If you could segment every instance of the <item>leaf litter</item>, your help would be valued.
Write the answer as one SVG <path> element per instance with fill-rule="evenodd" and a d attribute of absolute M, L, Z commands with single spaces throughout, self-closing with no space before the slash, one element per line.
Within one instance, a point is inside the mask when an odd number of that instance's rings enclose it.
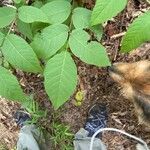
<path fill-rule="evenodd" d="M 74 134 L 82 127 L 84 127 L 89 108 L 96 103 L 103 103 L 107 104 L 108 114 L 109 117 L 107 123 L 109 127 L 117 128 L 142 138 L 144 140 L 150 145 L 150 130 L 148 130 L 143 126 L 138 124 L 138 121 L 134 109 L 133 104 L 131 103 L 122 96 L 120 92 L 120 87 L 110 78 L 108 73 L 105 68 L 99 68 L 91 65 L 87 65 L 75 58 L 76 63 L 78 67 L 78 73 L 80 78 L 80 82 L 75 93 L 65 105 L 59 109 L 60 114 L 61 114 L 58 118 L 58 120 L 70 126 Z M 150 60 L 150 43 L 146 43 L 129 54 L 122 54 L 117 51 L 120 47 L 121 38 L 129 25 L 133 20 L 136 17 L 144 11 L 150 8 L 150 6 L 146 3 L 141 0 L 129 0 L 126 9 L 121 12 L 118 16 L 113 19 L 105 24 L 103 37 L 101 41 L 102 43 L 107 49 L 108 54 L 112 62 L 132 62 L 146 59 Z M 41 124 L 49 131 L 49 125 L 52 119 L 53 109 L 44 90 L 43 82 L 43 78 L 36 75 L 24 73 L 19 71 L 15 71 L 14 74 L 16 74 L 21 83 L 24 90 L 27 94 L 33 94 L 39 103 L 40 106 L 48 109 L 49 117 L 41 120 Z M 0 136 L 0 141 L 7 146 L 8 149 L 14 148 L 18 137 L 18 129 L 13 119 L 13 115 L 16 110 L 20 108 L 19 104 L 12 102 L 6 100 L 1 98 L 0 103 L 0 133 L 6 132 Z M 125 137 L 119 134 L 107 132 L 103 134 L 103 141 L 106 143 L 108 150 L 135 150 L 135 142 L 131 141 Z M 75 106 L 75 96 L 76 92 L 82 90 L 85 94 L 81 106 Z M 84 5 L 88 8 L 93 7 L 94 1 L 90 0 L 86 1 Z"/>

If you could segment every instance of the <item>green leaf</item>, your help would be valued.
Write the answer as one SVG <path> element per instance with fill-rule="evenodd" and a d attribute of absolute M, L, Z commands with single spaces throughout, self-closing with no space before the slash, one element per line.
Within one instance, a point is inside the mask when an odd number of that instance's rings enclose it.
<path fill-rule="evenodd" d="M 122 46 L 121 49 L 122 52 L 127 52 L 131 51 L 131 50 L 136 48 L 142 44 L 143 43 L 147 41 L 150 41 L 150 11 L 147 12 L 135 19 L 128 29 L 127 32 L 123 38 L 122 42 L 121 43 Z"/>
<path fill-rule="evenodd" d="M 98 41 L 100 41 L 103 33 L 103 30 L 101 25 L 91 26 L 90 25 L 91 11 L 85 8 L 79 7 L 78 7 L 74 9 L 72 17 L 74 27 L 77 29 L 82 29 L 87 28 L 91 30 L 94 34 Z"/>
<path fill-rule="evenodd" d="M 65 51 L 64 51 L 59 54 L 55 55 L 52 59 L 50 59 L 46 65 L 46 67 L 44 73 L 45 80 L 44 83 L 46 91 L 49 96 L 51 101 L 52 101 L 53 105 L 56 109 L 60 107 L 62 104 L 66 102 L 74 91 L 76 87 L 77 83 L 77 69 L 75 64 L 69 53 Z"/>
<path fill-rule="evenodd" d="M 23 0 L 13 0 L 14 2 L 14 3 L 18 4 Z"/>
<path fill-rule="evenodd" d="M 31 45 L 38 57 L 43 59 L 47 59 L 56 53 L 65 43 L 67 41 L 69 28 L 65 25 L 64 24 L 60 24 L 58 25 L 52 25 L 45 28 L 41 33 L 42 34 L 37 34 L 34 39 L 34 40 L 31 44 Z"/>
<path fill-rule="evenodd" d="M 31 6 L 23 6 L 19 8 L 18 11 L 18 16 L 20 20 L 26 23 L 41 22 L 47 23 L 49 22 L 47 17 L 45 13 L 41 12 L 43 11 L 38 8 Z"/>
<path fill-rule="evenodd" d="M 103 33 L 103 27 L 101 25 L 98 25 L 90 27 L 90 29 L 94 34 L 94 35 L 98 41 L 100 41 L 102 37 Z"/>
<path fill-rule="evenodd" d="M 38 60 L 36 56 L 36 55 L 31 47 L 27 44 L 25 40 L 20 37 L 13 34 L 11 34 L 7 36 L 1 49 L 4 56 L 9 63 L 16 68 L 20 69 L 24 71 L 36 73 L 42 72 L 42 69 Z"/>
<path fill-rule="evenodd" d="M 54 1 L 59 1 L 61 0 L 46 0 L 46 3 Z M 66 1 L 71 2 L 73 0 L 62 0 L 62 1 Z"/>
<path fill-rule="evenodd" d="M 70 36 L 69 41 L 69 45 L 73 54 L 80 58 L 82 58 L 83 55 L 85 50 L 86 50 L 86 49 L 88 42 L 86 42 L 90 39 L 90 35 L 86 32 L 82 30 L 74 29 L 76 30 L 73 30 Z"/>
<path fill-rule="evenodd" d="M 68 18 L 71 12 L 71 4 L 69 2 L 60 0 L 59 1 L 57 0 L 58 1 L 53 1 L 44 5 L 45 6 L 41 7 L 41 10 L 48 16 L 49 22 L 49 23 L 53 24 L 62 23 Z"/>
<path fill-rule="evenodd" d="M 0 32 L 4 34 L 7 34 L 9 30 L 7 29 L 9 28 L 0 28 Z"/>
<path fill-rule="evenodd" d="M 75 28 L 80 28 L 81 29 L 90 27 L 90 23 L 91 11 L 85 8 L 79 7 L 78 7 L 74 9 L 72 17 L 73 21 L 73 24 Z"/>
<path fill-rule="evenodd" d="M 11 74 L 8 70 L 0 66 L 0 95 L 5 98 L 11 100 L 20 102 L 26 99 L 26 97 L 21 88 L 20 87 L 20 86 L 15 76 Z"/>
<path fill-rule="evenodd" d="M 0 32 L 0 47 L 2 45 L 4 38 L 4 34 Z"/>
<path fill-rule="evenodd" d="M 115 16 L 124 9 L 127 3 L 127 0 L 97 0 L 94 8 L 92 12 L 91 21 L 91 25 L 95 25 L 104 23 L 105 22 Z"/>
<path fill-rule="evenodd" d="M 38 31 L 39 33 L 39 31 L 44 29 L 44 28 L 49 26 L 49 24 L 47 23 L 37 22 L 35 22 L 31 24 L 32 33 L 35 35 L 35 33 L 36 35 Z"/>
<path fill-rule="evenodd" d="M 106 67 L 104 66 L 109 66 L 111 65 L 105 49 L 102 45 L 97 42 L 92 42 L 88 44 L 87 48 L 84 52 L 82 58 L 81 56 L 81 60 L 89 64 L 95 65 L 97 66 L 101 66 Z"/>
<path fill-rule="evenodd" d="M 86 32 L 82 30 L 76 30 L 78 29 L 74 30 L 73 31 L 70 36 L 69 40 L 69 44 L 72 52 L 74 52 L 72 53 L 81 59 L 81 60 L 89 64 L 100 66 L 109 66 L 110 64 L 109 59 L 106 52 L 105 48 L 97 42 L 92 42 L 88 43 L 88 41 L 90 38 L 90 37 L 87 32 Z"/>
<path fill-rule="evenodd" d="M 39 8 L 41 8 L 43 6 L 43 2 L 38 0 L 36 0 L 36 1 L 32 3 L 32 6 Z"/>
<path fill-rule="evenodd" d="M 21 33 L 26 36 L 29 40 L 32 40 L 33 38 L 32 30 L 31 29 L 31 25 L 21 21 L 22 20 L 17 19 L 17 28 L 19 31 Z"/>
<path fill-rule="evenodd" d="M 1 7 L 0 10 L 0 28 L 6 27 L 7 26 L 15 19 L 16 11 L 14 8 L 6 7 Z"/>

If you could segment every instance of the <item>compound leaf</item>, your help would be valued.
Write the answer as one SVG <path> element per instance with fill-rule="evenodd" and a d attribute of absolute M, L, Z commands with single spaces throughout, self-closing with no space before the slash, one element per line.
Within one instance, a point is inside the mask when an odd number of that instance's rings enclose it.
<path fill-rule="evenodd" d="M 128 52 L 133 49 L 137 48 L 139 46 L 143 43 L 147 41 L 150 41 L 150 11 L 147 12 L 140 16 L 136 19 L 133 22 L 128 29 L 127 32 L 123 38 L 122 42 L 121 46 L 122 44 L 121 51 L 124 52 Z"/>
<path fill-rule="evenodd" d="M 23 6 L 19 8 L 18 11 L 18 16 L 20 20 L 26 23 L 41 22 L 48 23 L 48 21 L 49 23 L 48 18 L 44 12 L 38 8 L 31 6 Z"/>
<path fill-rule="evenodd" d="M 53 1 L 46 4 L 42 7 L 41 8 L 42 11 L 48 16 L 49 22 L 50 24 L 63 23 L 69 16 L 71 12 L 71 4 L 69 2 L 60 0 L 56 0 L 58 1 Z"/>
<path fill-rule="evenodd" d="M 10 73 L 11 72 L 6 69 L 0 66 L 0 94 L 1 96 L 10 100 L 16 101 L 20 102 L 25 100 L 26 98 L 26 97 L 21 88 L 15 76 Z"/>
<path fill-rule="evenodd" d="M 14 8 L 6 7 L 1 7 L 0 10 L 0 28 L 6 27 L 7 26 L 15 19 L 16 11 Z"/>
<path fill-rule="evenodd" d="M 105 48 L 97 42 L 89 42 L 88 44 L 88 41 L 90 37 L 87 32 L 83 31 L 84 30 L 79 30 L 75 29 L 71 34 L 69 40 L 69 45 L 73 54 L 80 58 L 83 61 L 89 64 L 95 65 L 98 66 L 109 66 L 110 64 L 109 59 L 106 52 Z"/>
<path fill-rule="evenodd" d="M 7 35 L 7 37 L 6 37 L 2 47 L 2 52 L 4 56 L 9 63 L 16 68 L 20 69 L 24 71 L 36 73 L 42 72 L 42 69 L 38 60 L 36 56 L 36 55 L 31 47 L 27 43 L 25 40 L 18 36 L 13 34 L 9 34 L 11 35 Z"/>
<path fill-rule="evenodd" d="M 74 91 L 76 87 L 77 83 L 77 69 L 75 64 L 72 58 L 68 52 L 66 51 L 64 51 L 59 54 L 56 55 L 47 62 L 46 67 L 44 73 L 45 80 L 44 83 L 47 94 L 48 94 L 53 105 L 56 109 L 60 107 L 63 103 L 65 103 Z"/>
<path fill-rule="evenodd" d="M 108 20 L 115 16 L 121 11 L 124 9 L 127 3 L 127 0 L 97 0 L 94 8 L 92 12 L 91 21 L 91 25 L 95 25 L 103 23 Z"/>
<path fill-rule="evenodd" d="M 67 28 L 69 27 L 63 24 L 58 24 L 60 25 L 53 25 L 49 26 L 44 29 L 43 30 L 41 33 L 36 35 L 32 43 L 31 44 L 31 45 L 38 57 L 43 59 L 47 59 L 56 53 L 65 43 L 67 41 L 69 28 Z"/>

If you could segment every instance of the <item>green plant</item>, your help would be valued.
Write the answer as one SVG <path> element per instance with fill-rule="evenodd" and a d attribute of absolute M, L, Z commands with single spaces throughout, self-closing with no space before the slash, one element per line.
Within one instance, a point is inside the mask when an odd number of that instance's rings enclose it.
<path fill-rule="evenodd" d="M 106 22 L 107 21 L 118 14 L 118 13 L 124 9 L 127 3 L 127 0 L 97 0 L 96 3 L 96 4 L 93 10 L 91 18 L 91 24 L 94 25 L 95 25 Z"/>
<path fill-rule="evenodd" d="M 96 4 L 93 11 L 74 5 L 74 1 L 66 0 L 42 0 L 34 1 L 29 7 L 24 0 L 14 0 L 14 7 L 0 7 L 0 26 L 1 30 L 0 35 L 0 47 L 2 56 L 13 68 L 22 70 L 22 71 L 34 73 L 38 73 L 44 76 L 44 83 L 45 89 L 55 109 L 59 108 L 69 98 L 76 88 L 77 82 L 77 68 L 73 58 L 77 57 L 82 61 L 88 64 L 95 65 L 101 67 L 109 66 L 110 62 L 105 49 L 99 42 L 103 33 L 101 24 L 117 14 L 125 7 L 127 0 L 117 0 L 117 5 L 115 4 L 116 0 L 97 0 Z M 15 76 L 3 67 L 0 67 L 0 95 L 8 99 L 19 101 L 23 104 L 30 99 L 28 96 L 23 93 Z"/>
<path fill-rule="evenodd" d="M 73 150 L 73 142 L 74 134 L 71 133 L 70 130 L 69 126 L 67 126 L 61 123 L 57 122 L 52 122 L 50 126 L 52 133 L 50 138 L 51 140 L 53 149 L 68 150 Z"/>
<path fill-rule="evenodd" d="M 9 150 L 9 148 L 7 147 L 8 146 L 2 143 L 0 143 L 0 150 Z M 10 149 L 11 150 L 17 150 L 15 146 L 14 148 Z"/>
<path fill-rule="evenodd" d="M 0 150 L 8 150 L 8 149 L 6 145 L 0 143 Z"/>
<path fill-rule="evenodd" d="M 29 101 L 25 101 L 23 102 L 23 106 L 30 115 L 31 116 L 31 120 L 29 121 L 27 121 L 27 123 L 32 124 L 37 124 L 38 126 L 38 122 L 40 118 L 45 118 L 47 114 L 47 111 L 41 110 L 38 104 L 34 99 L 33 101 L 33 97 L 30 96 L 30 100 Z"/>
<path fill-rule="evenodd" d="M 149 41 L 150 41 L 150 29 L 149 31 L 150 25 L 150 12 L 149 10 L 147 11 L 134 20 L 127 30 L 127 32 L 123 38 L 121 44 L 121 52 L 129 52 L 134 49 L 138 47 L 143 43 Z M 104 0 L 97 0 L 94 8 L 92 13 L 91 22 L 92 25 L 97 25 L 97 24 L 106 22 L 109 18 L 110 19 L 122 10 L 124 9 L 127 3 L 127 0 Z M 145 4 L 146 2 L 150 3 L 149 1 L 150 0 L 145 0 Z"/>
<path fill-rule="evenodd" d="M 149 31 L 150 27 L 150 11 L 148 11 L 146 12 L 138 17 L 138 19 L 137 17 L 129 27 L 127 31 L 127 32 L 123 38 L 122 42 L 121 45 L 122 43 L 121 51 L 124 52 L 128 52 L 138 47 L 143 43 L 149 41 L 150 41 L 150 29 Z"/>

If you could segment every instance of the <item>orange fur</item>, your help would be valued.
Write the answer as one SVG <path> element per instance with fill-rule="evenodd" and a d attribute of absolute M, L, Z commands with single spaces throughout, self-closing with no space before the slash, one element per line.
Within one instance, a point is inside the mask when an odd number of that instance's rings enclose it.
<path fill-rule="evenodd" d="M 109 68 L 110 76 L 117 82 L 121 85 L 124 96 L 129 99 L 133 102 L 136 109 L 137 115 L 138 113 L 139 122 L 147 125 L 150 126 L 150 61 L 146 60 L 145 61 L 141 61 L 133 63 L 117 63 L 113 65 L 113 66 Z"/>

